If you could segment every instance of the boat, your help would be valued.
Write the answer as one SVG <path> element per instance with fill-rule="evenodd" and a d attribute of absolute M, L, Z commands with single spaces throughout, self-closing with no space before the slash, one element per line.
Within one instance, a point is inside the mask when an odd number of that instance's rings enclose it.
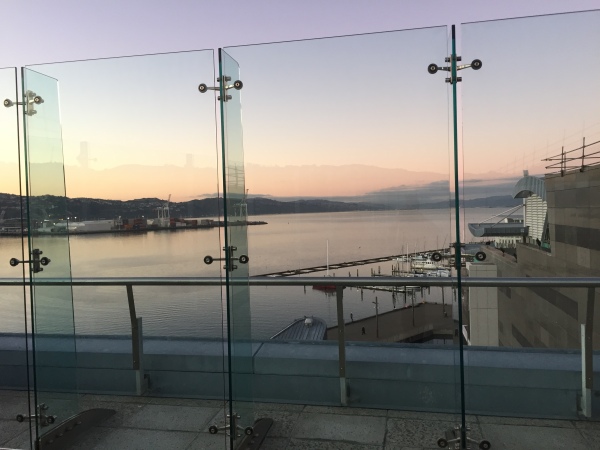
<path fill-rule="evenodd" d="M 412 269 L 423 270 L 438 270 L 438 266 L 435 262 L 430 259 L 424 259 L 420 260 L 413 260 L 411 261 L 411 265 Z"/>
<path fill-rule="evenodd" d="M 434 271 L 430 271 L 427 273 L 427 277 L 450 277 L 451 274 L 450 271 L 451 270 L 438 268 L 438 269 Z"/>
<path fill-rule="evenodd" d="M 336 290 L 336 286 L 334 285 L 315 285 L 311 288 L 314 290 L 316 290 L 328 292 L 332 292 Z"/>

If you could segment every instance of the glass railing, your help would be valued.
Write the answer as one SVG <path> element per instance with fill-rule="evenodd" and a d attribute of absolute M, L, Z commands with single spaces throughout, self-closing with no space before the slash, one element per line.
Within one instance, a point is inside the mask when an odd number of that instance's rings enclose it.
<path fill-rule="evenodd" d="M 305 340 L 293 336 L 254 340 L 253 372 L 256 402 L 267 402 L 334 405 L 371 408 L 447 412 L 445 403 L 417 401 L 409 391 L 397 396 L 405 403 L 393 403 L 385 398 L 403 391 L 401 384 L 404 375 L 419 376 L 422 389 L 442 392 L 447 384 L 448 373 L 454 366 L 453 349 L 442 342 L 427 344 L 397 344 L 393 347 L 383 342 L 357 342 L 345 337 L 353 323 L 350 319 L 329 328 L 321 339 Z M 216 287 L 223 283 L 219 278 L 98 278 L 65 280 L 48 278 L 40 282 L 43 287 L 72 286 L 84 292 L 98 287 L 113 290 L 113 300 L 125 305 L 130 312 L 128 333 L 107 332 L 93 336 L 77 334 L 79 392 L 185 398 L 222 399 L 222 391 L 214 383 L 214 377 L 223 374 L 222 356 L 216 350 L 224 343 L 209 336 L 187 337 L 158 336 L 139 331 L 142 340 L 136 341 L 133 323 L 146 324 L 135 312 L 151 301 L 142 292 L 146 289 Z M 530 348 L 519 349 L 482 347 L 471 350 L 470 370 L 488 383 L 468 385 L 468 393 L 476 392 L 467 408 L 469 413 L 524 417 L 576 418 L 580 404 L 577 397 L 586 385 L 581 370 L 593 370 L 593 345 L 579 345 L 571 349 L 553 350 Z M 504 278 L 464 279 L 466 289 L 484 289 L 504 287 L 568 288 L 582 290 L 593 297 L 600 284 L 598 278 Z M 347 309 L 343 296 L 344 289 L 359 289 L 368 284 L 373 288 L 402 288 L 410 284 L 423 289 L 449 289 L 456 285 L 456 278 L 435 279 L 428 278 L 414 279 L 390 277 L 335 277 L 331 284 L 340 288 L 334 296 L 337 304 Z M 266 278 L 256 277 L 249 280 L 252 287 L 279 287 L 288 290 L 321 285 L 321 277 Z M 352 368 L 361 375 L 344 380 L 340 368 Z M 22 285 L 22 280 L 2 279 L 0 283 L 4 288 Z M 344 398 L 344 392 L 356 392 L 368 389 L 368 395 Z M 25 350 L 19 347 L 11 349 L 3 345 L 4 356 Z M 147 383 L 143 391 L 138 389 L 136 383 L 140 375 Z M 4 388 L 27 388 L 26 379 L 19 385 L 5 385 Z M 593 330 L 593 318 L 584 315 L 583 320 Z M 14 370 L 21 374 L 22 368 L 6 368 L 4 373 Z M 181 384 L 181 376 L 195 381 Z M 57 380 L 55 388 L 61 391 L 64 386 Z M 390 388 L 385 379 L 398 384 Z M 5 334 L 2 341 L 13 338 Z M 415 304 L 413 311 L 423 307 Z"/>
<path fill-rule="evenodd" d="M 221 264 L 203 265 L 204 255 L 220 255 L 222 204 L 220 206 L 215 99 L 202 95 L 197 86 L 203 82 L 215 84 L 214 52 L 210 50 L 37 65 L 24 68 L 24 97 L 32 101 L 22 106 L 26 121 L 25 126 L 29 204 L 29 248 L 38 249 L 51 261 L 33 276 L 32 293 L 36 383 L 30 385 L 38 397 L 37 435 L 43 446 L 63 431 L 63 421 L 86 410 L 78 392 L 104 391 L 144 393 L 151 389 L 155 395 L 175 390 L 209 398 L 224 398 L 224 308 L 220 286 L 204 287 L 130 287 L 131 302 L 121 302 L 124 286 L 49 286 L 35 283 L 46 278 L 116 276 L 221 276 Z M 199 339 L 213 356 L 201 363 L 215 374 L 210 383 L 194 377 L 187 358 L 197 354 Z M 99 342 L 116 355 L 112 370 L 98 368 L 95 350 Z M 151 386 L 143 373 L 154 369 L 154 360 L 141 357 L 143 348 L 168 358 L 170 362 L 157 369 Z M 162 343 L 163 336 L 178 344 L 176 351 Z M 72 359 L 64 358 L 66 348 L 71 349 Z M 100 378 L 104 387 L 93 384 Z M 145 301 L 133 302 L 134 296 Z"/>
<path fill-rule="evenodd" d="M 21 268 L 1 267 L 3 361 L 18 361 L 0 372 L 1 387 L 13 389 L 35 386 L 23 376 L 32 365 L 23 319 L 32 303 L 37 360 L 46 363 L 36 387 L 48 409 L 58 422 L 71 413 L 111 403 L 100 397 L 83 402 L 80 393 L 116 394 L 147 398 L 186 398 L 218 401 L 211 425 L 222 427 L 231 415 L 243 431 L 264 413 L 253 401 L 444 413 L 449 424 L 465 424 L 465 414 L 572 418 L 593 416 L 593 348 L 598 345 L 596 294 L 598 283 L 598 187 L 594 144 L 600 141 L 597 70 L 600 11 L 468 24 L 459 27 L 460 84 L 445 83 L 452 61 L 447 27 L 223 48 L 217 75 L 212 50 L 39 65 L 26 68 L 24 97 L 36 113 L 25 114 L 29 156 L 28 175 L 30 245 L 52 260 L 34 280 L 31 297 L 21 289 L 30 282 L 5 280 L 20 275 Z M 15 203 L 0 211 L 4 257 L 22 259 L 20 206 Z M 8 192 L 19 193 L 17 151 L 6 165 Z M 5 130 L 18 130 L 16 109 L 5 108 Z M 51 369 L 69 348 L 72 358 L 57 371 Z M 1 136 L 5 148 L 18 148 L 16 136 Z M 5 69 L 7 88 L 14 92 L 14 69 Z M 226 443 L 221 429 L 205 440 Z M 76 405 L 52 406 L 74 396 Z M 455 150 L 453 125 L 462 130 Z M 455 241 L 465 244 L 457 262 Z M 46 422 L 37 436 L 51 429 Z M 454 200 L 459 195 L 458 221 Z"/>
<path fill-rule="evenodd" d="M 462 72 L 463 210 L 463 228 L 481 236 L 477 241 L 493 243 L 477 247 L 488 255 L 484 263 L 467 266 L 468 277 L 572 277 L 599 276 L 592 260 L 598 228 L 590 198 L 595 174 L 593 148 L 584 148 L 600 139 L 600 105 L 595 100 L 600 94 L 600 85 L 592 73 L 600 67 L 595 56 L 600 49 L 600 11 L 585 12 L 462 24 L 461 29 L 462 56 L 466 64 L 478 57 L 483 63 L 481 70 Z M 536 415 L 523 400 L 525 393 L 540 392 L 540 400 L 535 409 L 542 406 L 551 416 L 588 409 L 585 414 L 591 415 L 589 394 L 576 394 L 582 403 L 562 402 L 572 394 L 569 386 L 577 385 L 581 389 L 577 366 L 585 331 L 591 334 L 592 314 L 585 320 L 587 308 L 593 306 L 595 295 L 584 288 L 554 287 L 546 285 L 531 287 L 472 288 L 465 291 L 465 312 L 469 317 L 469 327 L 463 331 L 471 345 L 465 353 L 465 386 L 467 409 L 475 413 L 483 411 L 501 416 L 517 409 L 524 416 Z M 502 370 L 488 372 L 479 366 L 491 357 Z M 474 215 L 488 208 L 490 218 L 482 223 L 474 219 Z M 582 60 L 591 62 L 587 70 L 573 70 L 573 65 Z M 548 386 L 563 386 L 564 391 L 544 396 Z M 512 366 L 517 358 L 527 359 L 527 365 L 517 369 Z M 498 215 L 492 207 L 501 205 L 507 210 Z M 480 197 L 486 197 L 486 203 L 477 202 Z M 585 153 L 591 154 L 586 164 Z"/>
<path fill-rule="evenodd" d="M 16 68 L 1 68 L 0 73 L 0 86 L 2 93 L 3 106 L 0 112 L 0 164 L 2 168 L 2 205 L 0 211 L 1 254 L 4 261 L 14 258 L 21 260 L 27 259 L 24 253 L 23 238 L 26 216 L 24 212 L 25 198 L 21 197 L 22 175 L 24 179 L 21 145 L 18 132 L 22 118 L 19 109 L 16 105 L 19 100 L 18 75 Z M 2 366 L 0 370 L 0 389 L 17 389 L 10 400 L 0 399 L 0 419 L 13 421 L 9 427 L 20 436 L 23 448 L 31 448 L 33 430 L 26 423 L 16 423 L 15 418 L 16 414 L 29 415 L 36 412 L 30 407 L 34 405 L 28 388 L 31 374 L 29 370 L 31 343 L 25 336 L 30 332 L 28 292 L 25 285 L 10 287 L 3 287 L 0 296 L 0 307 L 3 312 L 0 316 L 0 333 L 3 351 L 10 349 L 20 349 L 19 353 L 13 351 L 11 356 L 0 359 Z M 6 263 L 0 265 L 0 278 L 25 276 L 26 266 L 13 267 Z M 8 366 L 17 370 L 4 370 Z"/>
<path fill-rule="evenodd" d="M 458 372 L 458 358 L 451 306 L 442 304 L 441 289 L 422 290 L 411 286 L 399 289 L 367 283 L 343 288 L 341 304 L 333 281 L 341 277 L 366 277 L 373 281 L 386 276 L 451 276 L 449 265 L 437 267 L 429 258 L 434 252 L 445 257 L 454 238 L 452 210 L 450 204 L 452 153 L 450 145 L 448 84 L 424 75 L 431 60 L 443 62 L 448 55 L 448 28 L 432 28 L 225 48 L 239 65 L 244 88 L 242 96 L 248 213 L 269 225 L 249 229 L 250 275 L 321 277 L 322 284 L 293 287 L 252 287 L 253 337 L 260 339 L 277 338 L 263 345 L 283 358 L 269 360 L 269 380 L 288 380 L 275 384 L 254 380 L 261 390 L 275 386 L 292 397 L 316 404 L 334 400 L 341 405 L 386 408 L 419 408 L 418 393 L 431 380 L 417 371 L 389 369 L 365 374 L 366 362 L 362 344 L 381 344 L 381 358 L 402 362 L 407 344 L 438 339 L 445 340 L 449 365 L 438 388 L 431 391 L 431 403 L 451 414 L 460 412 Z M 304 330 L 322 327 L 326 337 L 319 343 L 281 344 L 280 340 Z M 302 353 L 298 345 L 317 351 L 319 357 L 290 365 L 286 353 Z M 286 375 L 292 367 L 306 377 L 303 382 Z M 334 356 L 344 352 L 347 364 L 336 366 Z M 338 337 L 357 345 L 337 347 Z M 433 328 L 429 328 L 429 317 L 435 317 Z M 450 288 L 444 294 L 450 302 Z M 373 389 L 373 384 L 387 389 Z"/>

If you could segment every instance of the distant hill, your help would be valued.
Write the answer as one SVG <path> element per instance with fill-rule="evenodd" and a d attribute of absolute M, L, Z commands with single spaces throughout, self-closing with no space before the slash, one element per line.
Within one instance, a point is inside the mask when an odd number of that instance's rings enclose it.
<path fill-rule="evenodd" d="M 317 199 L 286 201 L 279 201 L 266 198 L 256 197 L 247 200 L 249 215 L 260 215 L 277 214 L 300 213 L 335 212 L 387 210 L 384 205 L 374 203 L 348 202 L 343 202 Z"/>
<path fill-rule="evenodd" d="M 70 217 L 79 221 L 84 220 L 111 219 L 121 216 L 122 218 L 157 217 L 156 209 L 164 205 L 166 201 L 156 198 L 144 198 L 126 201 L 85 198 L 66 199 L 58 196 L 39 196 L 30 198 L 30 209 L 33 217 L 38 220 L 44 218 L 58 219 Z M 250 216 L 277 214 L 391 210 L 396 208 L 373 202 L 345 202 L 320 199 L 301 199 L 290 201 L 283 201 L 260 197 L 247 199 L 248 212 Z M 172 202 L 169 206 L 171 217 L 216 217 L 223 214 L 223 200 L 215 197 L 184 202 Z M 518 205 L 520 201 L 508 196 L 495 196 L 486 198 L 471 199 L 464 202 L 464 207 L 509 207 Z M 16 219 L 20 217 L 21 200 L 19 196 L 10 194 L 0 194 L 0 211 L 4 211 L 4 220 Z M 445 201 L 407 205 L 404 209 L 441 209 L 453 207 L 453 202 Z"/>
<path fill-rule="evenodd" d="M 522 199 L 516 199 L 509 195 L 505 195 L 501 196 L 493 196 L 482 198 L 478 198 L 461 201 L 461 206 L 469 208 L 479 208 L 483 207 L 496 208 L 505 207 L 510 208 L 522 204 Z M 428 207 L 432 209 L 454 207 L 454 199 L 451 200 L 436 202 L 428 204 Z"/>

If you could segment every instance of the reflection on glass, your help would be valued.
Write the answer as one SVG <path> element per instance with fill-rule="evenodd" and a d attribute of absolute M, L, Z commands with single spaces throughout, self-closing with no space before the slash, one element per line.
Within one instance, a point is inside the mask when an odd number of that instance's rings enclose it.
<path fill-rule="evenodd" d="M 254 388 L 293 401 L 302 395 L 317 402 L 343 402 L 337 347 L 338 329 L 335 289 L 326 281 L 334 276 L 375 278 L 381 275 L 409 277 L 448 277 L 453 229 L 450 184 L 451 154 L 449 150 L 448 86 L 442 77 L 431 77 L 426 70 L 431 61 L 443 65 L 447 52 L 447 29 L 437 28 L 228 48 L 227 52 L 240 64 L 244 86 L 244 153 L 248 211 L 251 221 L 266 220 L 267 226 L 248 227 L 252 275 L 293 276 L 324 276 L 323 286 L 300 288 L 252 288 L 252 337 L 264 344 L 255 356 L 278 354 L 283 359 L 267 368 L 272 385 Z M 458 412 L 460 407 L 457 366 L 456 301 L 451 290 L 405 288 L 373 289 L 367 280 L 362 287 L 343 290 L 346 341 L 348 406 Z M 323 325 L 322 341 L 297 342 L 290 332 Z M 298 362 L 289 353 L 304 355 Z"/>
<path fill-rule="evenodd" d="M 32 324 L 35 400 L 38 416 L 36 421 L 38 437 L 46 433 L 62 421 L 79 412 L 77 377 L 77 360 L 73 312 L 73 298 L 70 286 L 43 286 L 35 283 L 45 278 L 71 279 L 71 267 L 68 236 L 65 228 L 51 239 L 45 237 L 51 227 L 51 220 L 63 219 L 68 215 L 64 181 L 62 143 L 57 80 L 25 68 L 22 72 L 25 127 L 25 160 L 27 180 L 27 223 L 29 242 L 29 275 L 31 279 Z"/>
<path fill-rule="evenodd" d="M 197 85 L 215 80 L 213 51 L 195 51 L 170 54 L 46 64 L 27 71 L 27 88 L 44 97 L 35 114 L 27 117 L 30 153 L 31 217 L 35 243 L 52 261 L 40 275 L 54 277 L 70 252 L 73 278 L 110 277 L 220 277 L 220 264 L 204 265 L 203 256 L 220 254 L 220 231 L 218 157 L 216 141 L 215 97 L 201 95 Z M 223 400 L 225 377 L 224 369 L 223 310 L 220 286 L 132 286 L 136 317 L 142 319 L 144 366 L 148 386 L 141 386 L 145 396 L 180 397 Z M 110 392 L 114 394 L 136 395 L 136 374 L 132 368 L 132 325 L 125 286 L 74 286 L 74 309 L 69 320 L 59 321 L 61 329 L 51 329 L 58 312 L 57 292 L 43 304 L 45 315 L 38 314 L 36 332 L 72 334 L 74 313 L 78 348 L 86 351 L 77 361 L 79 392 Z M 114 408 L 113 398 L 95 397 L 82 403 L 82 408 Z M 224 433 L 210 437 L 206 426 L 197 441 L 201 444 L 227 441 Z M 49 91 L 41 73 L 60 81 L 60 90 Z M 57 382 L 53 374 L 40 373 L 39 383 Z M 215 408 L 214 421 L 220 426 L 225 420 Z M 62 187 L 49 183 L 60 175 Z M 67 252 L 65 258 L 58 254 L 63 243 Z M 64 173 L 62 168 L 61 129 L 64 152 Z M 46 118 L 51 106 L 57 116 Z M 42 287 L 36 286 L 36 295 L 39 299 Z"/>
<path fill-rule="evenodd" d="M 219 54 L 221 88 L 220 92 L 222 113 L 223 158 L 225 210 L 225 253 L 229 253 L 226 265 L 227 295 L 227 312 L 229 367 L 230 417 L 237 419 L 230 422 L 243 429 L 254 426 L 253 387 L 253 359 L 251 325 L 250 294 L 248 285 L 249 265 L 243 259 L 248 256 L 248 215 L 245 182 L 244 151 L 242 130 L 241 99 L 239 87 L 244 85 L 240 78 L 240 69 L 238 63 L 222 49 Z M 235 448 L 237 438 L 245 435 L 239 431 L 231 433 L 231 449 Z"/>
<path fill-rule="evenodd" d="M 2 100 L 6 99 L 13 103 L 10 107 L 3 106 L 0 112 L 0 164 L 2 171 L 0 226 L 0 238 L 3 251 L 0 267 L 0 276 L 4 278 L 25 278 L 26 264 L 21 264 L 15 267 L 8 264 L 8 259 L 13 258 L 26 261 L 22 231 L 23 213 L 20 182 L 21 170 L 19 132 L 20 109 L 14 104 L 19 98 L 16 68 L 2 68 L 0 72 L 0 89 Z M 25 375 L 28 362 L 28 342 L 26 337 L 28 312 L 28 289 L 24 286 L 3 287 L 0 302 L 2 313 L 0 317 L 0 333 L 3 337 L 3 343 L 12 342 L 13 357 L 2 358 L 0 373 L 0 388 L 2 392 L 0 399 L 0 410 L 4 412 L 6 419 L 14 419 L 14 414 L 29 414 L 29 402 L 28 381 L 26 376 L 15 376 L 14 371 L 18 370 Z M 5 441 L 19 436 L 23 447 L 31 447 L 31 433 L 23 433 L 23 427 L 10 425 L 4 434 Z"/>
<path fill-rule="evenodd" d="M 598 171 L 595 155 L 600 149 L 600 87 L 597 74 L 600 69 L 600 11 L 587 12 L 466 24 L 462 26 L 462 57 L 466 62 L 478 57 L 484 62 L 481 71 L 462 71 L 464 182 L 464 231 L 470 230 L 477 238 L 469 253 L 484 252 L 486 261 L 467 263 L 468 277 L 597 277 L 598 271 L 595 239 L 598 229 L 596 207 Z M 465 292 L 465 307 L 470 345 L 501 348 L 493 355 L 499 367 L 487 367 L 483 350 L 474 347 L 468 352 L 467 403 L 470 411 L 511 415 L 575 416 L 577 391 L 581 385 L 580 360 L 570 360 L 566 349 L 581 349 L 581 324 L 586 323 L 587 289 L 540 287 L 526 288 L 511 287 L 470 289 Z M 575 388 L 568 393 L 553 371 L 534 372 L 559 362 L 570 371 Z M 522 377 L 523 369 L 530 370 L 538 376 Z M 487 211 L 487 220 L 481 221 L 482 211 Z M 508 347 L 518 351 L 504 351 Z"/>

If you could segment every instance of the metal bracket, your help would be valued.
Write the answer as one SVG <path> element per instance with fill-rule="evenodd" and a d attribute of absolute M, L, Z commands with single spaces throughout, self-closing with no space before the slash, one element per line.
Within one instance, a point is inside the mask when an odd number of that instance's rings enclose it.
<path fill-rule="evenodd" d="M 231 431 L 235 430 L 237 438 L 243 436 L 237 432 L 243 429 L 245 436 L 250 436 L 254 434 L 254 428 L 250 426 L 246 427 L 241 426 L 236 422 L 242 417 L 234 412 L 233 416 L 227 414 L 227 421 L 230 422 L 222 426 L 211 425 L 209 428 L 209 434 L 216 434 L 220 431 L 226 431 L 226 435 L 231 435 Z"/>
<path fill-rule="evenodd" d="M 36 414 L 32 415 L 26 415 L 18 414 L 15 419 L 19 422 L 23 422 L 26 420 L 30 421 L 39 418 L 39 422 L 41 427 L 45 427 L 54 424 L 58 416 L 48 415 L 44 412 L 50 408 L 44 403 L 42 403 L 36 406 Z"/>
<path fill-rule="evenodd" d="M 468 68 L 472 68 L 473 70 L 477 70 L 481 69 L 482 65 L 482 61 L 478 59 L 474 59 L 470 64 L 461 65 L 456 67 L 456 71 L 462 70 Z M 428 71 L 430 74 L 434 74 L 438 71 L 443 71 L 452 72 L 452 66 L 447 66 L 441 67 L 433 63 L 428 66 Z M 454 81 L 451 76 L 446 78 L 445 81 L 448 83 L 453 84 Z M 452 57 L 445 57 L 445 63 L 452 62 Z M 462 61 L 462 56 L 456 56 L 456 61 Z M 456 77 L 456 82 L 461 82 L 463 77 Z"/>
<path fill-rule="evenodd" d="M 439 448 L 445 448 L 452 444 L 455 450 L 471 449 L 470 443 L 477 445 L 480 450 L 487 450 L 491 449 L 491 443 L 486 440 L 478 441 L 467 436 L 468 432 L 470 431 L 470 427 L 466 427 L 464 435 L 466 440 L 464 447 L 462 444 L 462 436 L 463 434 L 460 425 L 456 425 L 454 429 L 446 431 L 445 438 L 438 439 L 437 444 Z"/>
<path fill-rule="evenodd" d="M 32 263 L 32 269 L 33 273 L 38 273 L 44 270 L 41 266 L 46 266 L 52 261 L 46 257 L 39 257 L 44 253 L 38 249 L 33 249 L 31 253 L 33 259 L 27 260 L 22 261 L 16 258 L 10 258 L 9 263 L 12 267 L 16 267 L 18 264 L 25 263 Z"/>
<path fill-rule="evenodd" d="M 231 262 L 234 261 L 238 261 L 242 264 L 247 264 L 249 261 L 249 257 L 246 255 L 241 255 L 238 257 L 234 257 L 234 252 L 237 251 L 237 247 L 233 246 L 223 247 L 223 251 L 227 253 L 225 258 L 214 258 L 209 255 L 205 256 L 203 260 L 205 264 L 210 265 L 214 261 L 225 261 L 223 268 L 230 272 L 238 268 L 239 267 Z"/>
<path fill-rule="evenodd" d="M 220 91 L 222 86 L 216 86 L 210 87 L 203 83 L 198 86 L 199 93 L 205 93 L 209 90 Z M 233 88 L 233 89 L 240 90 L 243 88 L 243 84 L 241 80 L 236 80 L 233 84 L 224 86 L 224 90 L 226 91 Z M 223 101 L 226 102 L 232 99 L 232 96 L 226 94 Z M 231 81 L 231 77 L 227 76 L 222 76 L 225 83 Z M 221 83 L 221 77 L 219 77 L 215 80 L 219 83 Z M 221 100 L 221 96 L 219 95 L 217 100 Z"/>
<path fill-rule="evenodd" d="M 3 101 L 4 106 L 8 108 L 17 105 L 23 105 L 25 109 L 25 115 L 32 116 L 36 114 L 35 105 L 38 105 L 44 103 L 43 98 L 32 91 L 27 90 L 25 94 L 25 101 L 21 102 L 14 102 L 8 98 Z"/>

